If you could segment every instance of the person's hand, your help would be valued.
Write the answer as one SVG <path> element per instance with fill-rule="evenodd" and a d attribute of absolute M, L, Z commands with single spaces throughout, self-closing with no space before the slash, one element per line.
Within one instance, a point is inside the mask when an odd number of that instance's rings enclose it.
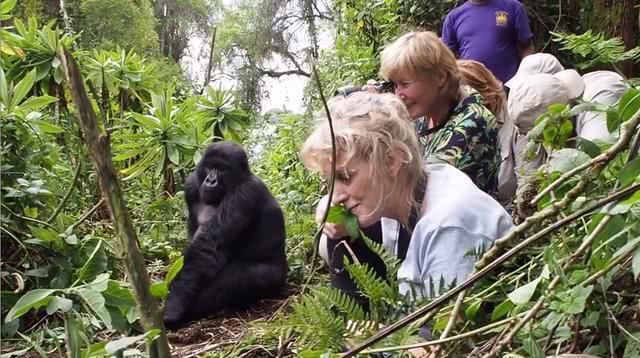
<path fill-rule="evenodd" d="M 348 236 L 344 225 L 340 224 L 327 223 L 324 224 L 323 233 L 330 239 L 334 240 L 338 240 Z M 323 219 L 329 197 L 328 195 L 325 195 L 319 202 L 316 209 L 315 219 L 317 224 L 320 225 Z M 333 205 L 338 205 L 347 198 L 343 196 L 337 196 L 332 202 Z"/>
<path fill-rule="evenodd" d="M 378 83 L 378 82 L 372 79 L 369 79 L 365 87 L 366 87 L 366 91 L 370 93 L 380 93 L 379 87 L 377 87 Z"/>

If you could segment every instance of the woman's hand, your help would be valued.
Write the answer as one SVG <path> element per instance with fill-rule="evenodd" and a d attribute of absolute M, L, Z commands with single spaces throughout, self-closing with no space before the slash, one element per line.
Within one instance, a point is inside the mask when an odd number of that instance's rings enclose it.
<path fill-rule="evenodd" d="M 323 233 L 330 239 L 334 240 L 338 240 L 348 236 L 344 225 L 340 224 L 327 223 L 324 224 Z M 316 211 L 315 219 L 317 224 L 320 225 L 324 216 L 327 205 L 329 198 L 326 194 L 319 202 L 317 206 Z M 332 205 L 338 205 L 342 203 L 347 197 L 339 196 L 332 201 Z"/>

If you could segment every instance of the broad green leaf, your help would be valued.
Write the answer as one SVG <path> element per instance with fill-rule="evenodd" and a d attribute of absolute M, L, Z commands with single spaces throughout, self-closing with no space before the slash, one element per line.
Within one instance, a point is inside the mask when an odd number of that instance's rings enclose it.
<path fill-rule="evenodd" d="M 75 290 L 91 309 L 100 319 L 105 325 L 107 329 L 111 329 L 111 317 L 108 311 L 105 306 L 105 299 L 101 293 L 91 288 L 79 288 Z"/>
<path fill-rule="evenodd" d="M 162 281 L 158 281 L 153 283 L 150 285 L 150 292 L 153 296 L 158 298 L 160 299 L 164 299 L 167 297 L 168 293 L 168 286 L 166 282 Z"/>
<path fill-rule="evenodd" d="M 109 306 L 121 307 L 121 308 L 125 307 L 134 306 L 136 302 L 132 292 L 128 287 L 123 287 L 119 281 L 112 280 L 108 280 L 108 286 L 106 290 L 102 292 L 105 299 L 105 304 Z"/>
<path fill-rule="evenodd" d="M 64 315 L 65 331 L 65 342 L 67 350 L 68 357 L 73 358 L 82 358 L 82 348 L 84 341 L 86 341 L 83 330 L 84 330 L 83 325 L 82 319 L 76 312 L 72 312 Z"/>
<path fill-rule="evenodd" d="M 92 252 L 78 273 L 78 281 L 83 282 L 87 281 L 93 278 L 98 274 L 104 272 L 107 268 L 107 257 L 105 253 L 102 249 L 103 240 L 98 240 L 98 242 L 94 248 Z"/>
<path fill-rule="evenodd" d="M 620 100 L 618 108 L 620 114 L 621 122 L 624 122 L 630 119 L 640 108 L 640 90 L 634 88 L 630 88 L 625 92 Z"/>
<path fill-rule="evenodd" d="M 637 180 L 640 175 L 640 156 L 626 164 L 620 171 L 619 176 L 620 182 L 622 186 L 625 186 L 632 183 Z"/>
<path fill-rule="evenodd" d="M 353 238 L 357 238 L 359 235 L 359 228 L 357 218 L 351 213 L 342 205 L 339 205 L 331 207 L 327 216 L 327 223 L 340 224 L 345 225 L 345 229 L 348 235 Z"/>
<path fill-rule="evenodd" d="M 69 299 L 57 296 L 51 296 L 48 304 L 46 310 L 47 314 L 51 315 L 52 314 L 59 310 L 62 312 L 68 312 L 72 308 L 73 302 Z"/>
<path fill-rule="evenodd" d="M 640 358 L 640 332 L 636 332 L 631 335 L 634 337 L 625 336 L 627 343 L 623 354 L 623 358 Z"/>
<path fill-rule="evenodd" d="M 637 280 L 640 278 L 640 249 L 636 249 L 636 251 L 632 259 L 632 270 L 634 278 Z"/>
<path fill-rule="evenodd" d="M 571 290 L 558 293 L 555 300 L 550 303 L 550 308 L 558 312 L 561 312 L 569 314 L 578 314 L 583 312 L 588 298 L 593 290 L 593 285 L 584 288 L 581 284 L 572 288 Z"/>
<path fill-rule="evenodd" d="M 113 157 L 114 162 L 115 161 L 121 161 L 129 159 L 140 155 L 146 152 L 147 152 L 147 148 L 143 147 L 140 148 L 134 149 L 133 149 L 125 151 Z"/>
<path fill-rule="evenodd" d="M 548 107 L 548 111 L 552 113 L 561 113 L 566 109 L 568 109 L 568 105 L 567 105 L 556 103 L 557 104 L 553 104 Z"/>
<path fill-rule="evenodd" d="M 495 307 L 494 311 L 492 313 L 491 317 L 491 321 L 496 321 L 504 317 L 515 307 L 511 300 L 507 299 Z"/>
<path fill-rule="evenodd" d="M 180 256 L 170 267 L 167 273 L 165 280 L 164 280 L 168 286 L 171 282 L 172 282 L 176 275 L 180 272 L 183 267 L 184 263 L 184 256 Z"/>
<path fill-rule="evenodd" d="M 530 301 L 534 294 L 538 284 L 543 276 L 540 276 L 532 281 L 516 289 L 508 294 L 509 299 L 516 305 L 524 305 Z"/>
<path fill-rule="evenodd" d="M 46 229 L 38 227 L 33 227 L 29 226 L 30 230 L 33 235 L 38 239 L 47 244 L 51 244 L 55 247 L 61 247 L 65 245 L 63 239 L 58 236 L 58 234 Z"/>
<path fill-rule="evenodd" d="M 477 301 L 470 305 L 465 311 L 465 317 L 469 320 L 473 321 L 475 318 L 480 307 L 482 303 L 482 301 L 481 300 L 477 300 Z"/>
<path fill-rule="evenodd" d="M 180 154 L 176 146 L 170 143 L 167 143 L 166 146 L 167 154 L 170 161 L 177 166 L 180 164 Z"/>
<path fill-rule="evenodd" d="M 550 171 L 555 172 L 559 172 L 564 173 L 569 171 L 589 161 L 591 158 L 585 153 L 576 149 L 570 148 L 566 148 L 559 150 L 552 153 L 549 162 Z"/>
<path fill-rule="evenodd" d="M 619 127 L 622 122 L 618 112 L 614 111 L 608 111 L 606 116 L 607 128 L 609 132 L 610 133 L 614 133 Z"/>
<path fill-rule="evenodd" d="M 34 111 L 38 111 L 43 107 L 52 103 L 56 102 L 58 99 L 55 97 L 45 95 L 43 96 L 31 97 L 26 100 L 20 105 L 20 109 L 26 112 Z"/>
<path fill-rule="evenodd" d="M 119 351 L 126 348 L 139 341 L 145 339 L 145 333 L 140 335 L 131 337 L 123 337 L 114 341 L 108 342 L 105 347 L 107 353 L 111 355 L 115 355 Z"/>
<path fill-rule="evenodd" d="M 614 253 L 612 257 L 612 259 L 613 259 L 621 255 L 625 255 L 631 252 L 632 249 L 636 246 L 637 246 L 640 241 L 640 237 L 636 237 L 638 238 L 633 239 L 628 242 Z M 635 250 L 640 250 L 640 247 L 636 247 Z"/>
<path fill-rule="evenodd" d="M 52 134 L 64 133 L 65 131 L 66 130 L 56 125 L 46 121 L 40 120 L 31 120 L 30 123 L 36 125 L 43 133 Z"/>
<path fill-rule="evenodd" d="M 542 349 L 535 338 L 533 337 L 529 337 L 523 342 L 523 346 L 524 350 L 528 353 L 530 358 L 543 358 L 546 356 L 545 355 Z"/>
<path fill-rule="evenodd" d="M 33 70 L 28 73 L 25 76 L 14 88 L 13 98 L 11 100 L 10 108 L 12 109 L 16 107 L 22 100 L 33 86 L 34 82 L 35 82 L 36 72 L 37 71 Z"/>
<path fill-rule="evenodd" d="M 7 314 L 5 318 L 5 322 L 9 322 L 21 316 L 27 312 L 32 308 L 42 306 L 48 303 L 49 296 L 58 290 L 52 289 L 36 289 L 30 291 L 23 295 Z"/>
<path fill-rule="evenodd" d="M 576 149 L 586 153 L 587 154 L 592 158 L 596 157 L 596 156 L 600 155 L 601 151 L 599 146 L 594 143 L 593 142 L 581 137 L 577 137 L 576 139 L 577 145 Z"/>
<path fill-rule="evenodd" d="M 9 14 L 15 6 L 17 1 L 18 0 L 2 0 L 4 1 L 0 2 L 0 14 L 6 15 L 4 14 Z"/>
<path fill-rule="evenodd" d="M 144 115 L 137 113 L 132 112 L 130 115 L 135 120 L 145 128 L 148 129 L 161 129 L 161 126 L 160 121 L 158 118 L 148 115 Z"/>
<path fill-rule="evenodd" d="M 92 281 L 92 282 L 84 286 L 84 287 L 93 289 L 94 290 L 98 292 L 102 292 L 106 290 L 108 288 L 109 274 L 110 273 L 103 273 L 99 275 Z"/>
<path fill-rule="evenodd" d="M 104 341 L 98 343 L 92 344 L 83 351 L 82 358 L 92 358 L 96 357 L 97 358 L 101 358 L 107 356 L 107 353 L 105 347 L 108 342 Z"/>
<path fill-rule="evenodd" d="M 8 93 L 8 85 L 5 74 L 4 70 L 0 67 L 0 100 L 3 105 L 8 108 L 10 105 L 10 101 Z"/>

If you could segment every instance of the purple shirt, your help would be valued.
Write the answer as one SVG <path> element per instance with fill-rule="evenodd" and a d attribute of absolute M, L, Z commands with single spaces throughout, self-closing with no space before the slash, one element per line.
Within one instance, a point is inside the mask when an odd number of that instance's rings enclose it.
<path fill-rule="evenodd" d="M 518 42 L 527 40 L 533 37 L 528 22 L 527 14 L 523 5 L 518 0 L 490 0 L 482 4 L 473 4 L 470 0 L 449 12 L 443 24 L 442 41 L 462 59 L 469 59 L 481 62 L 503 83 L 509 80 L 516 72 L 521 60 L 518 47 Z"/>

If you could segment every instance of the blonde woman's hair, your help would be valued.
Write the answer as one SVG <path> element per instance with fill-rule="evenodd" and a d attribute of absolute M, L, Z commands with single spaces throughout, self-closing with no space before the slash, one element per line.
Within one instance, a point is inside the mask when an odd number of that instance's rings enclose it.
<path fill-rule="evenodd" d="M 380 73 L 382 77 L 388 80 L 401 74 L 412 76 L 442 74 L 446 77 L 444 93 L 447 97 L 458 99 L 460 92 L 460 76 L 455 56 L 451 51 L 438 37 L 435 33 L 428 31 L 422 32 L 410 32 L 403 35 L 384 48 L 381 55 L 381 66 Z"/>
<path fill-rule="evenodd" d="M 470 86 L 480 93 L 486 107 L 497 117 L 501 114 L 505 107 L 506 97 L 502 84 L 482 63 L 472 60 L 458 60 L 458 65 L 462 78 L 462 82 Z"/>
<path fill-rule="evenodd" d="M 364 160 L 370 167 L 369 185 L 379 184 L 383 195 L 378 208 L 391 192 L 385 186 L 390 184 L 386 171 L 389 159 L 393 155 L 400 153 L 401 167 L 393 184 L 398 188 L 400 197 L 414 209 L 417 205 L 414 191 L 424 174 L 418 140 L 413 123 L 405 107 L 399 98 L 391 94 L 381 94 L 362 92 L 357 92 L 345 98 L 329 100 L 330 115 L 333 120 L 336 146 L 336 167 L 343 167 L 355 160 Z M 302 148 L 301 155 L 305 166 L 311 170 L 319 172 L 331 165 L 332 144 L 328 123 L 324 118 L 317 126 L 306 140 Z M 408 225 L 408 217 L 401 220 L 403 224 Z"/>

